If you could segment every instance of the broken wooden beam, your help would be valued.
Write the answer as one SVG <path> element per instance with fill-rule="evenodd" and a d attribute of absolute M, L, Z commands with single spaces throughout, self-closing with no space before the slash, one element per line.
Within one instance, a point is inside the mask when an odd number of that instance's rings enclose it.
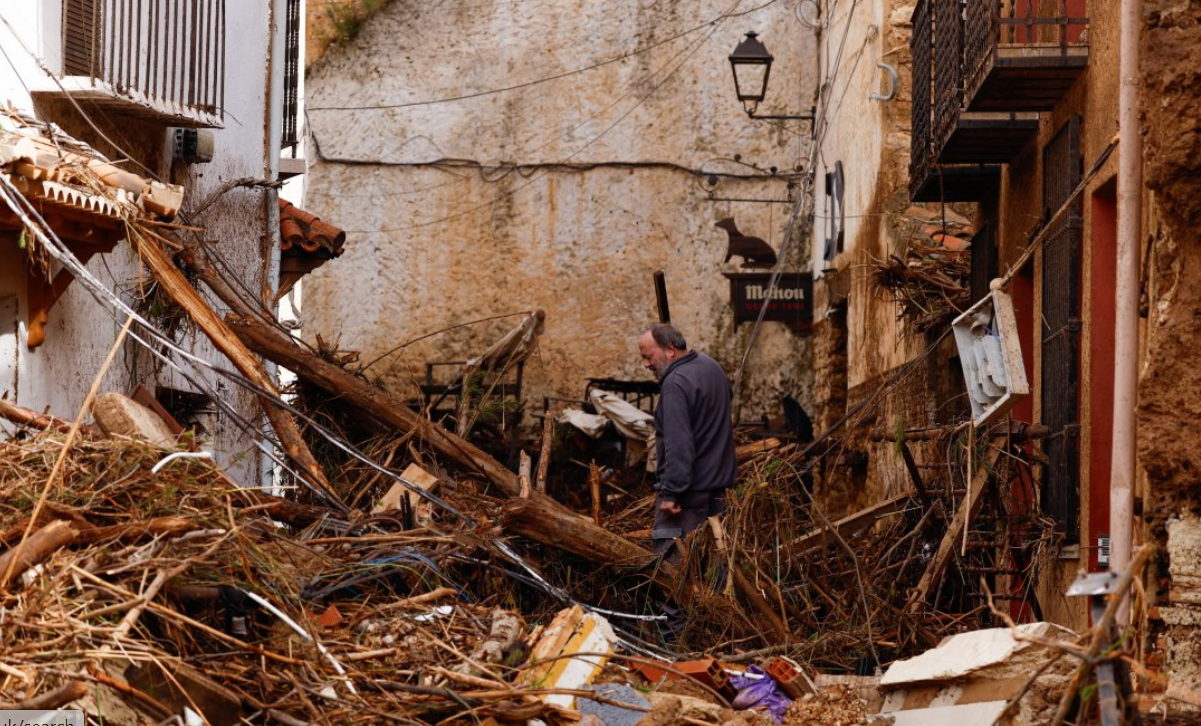
<path fill-rule="evenodd" d="M 769 438 L 753 442 L 736 447 L 735 452 L 737 462 L 741 463 L 760 453 L 762 453 L 780 448 L 782 444 L 781 440 L 777 438 Z"/>
<path fill-rule="evenodd" d="M 149 233 L 143 229 L 140 233 L 131 233 L 129 238 L 142 260 L 168 295 L 179 304 L 222 354 L 262 393 L 258 396 L 261 406 L 284 450 L 310 484 L 333 502 L 340 505 L 340 499 L 333 490 L 302 436 L 299 428 L 289 412 L 275 402 L 280 396 L 275 383 L 267 373 L 263 363 L 251 353 L 192 285 L 158 243 L 149 239 Z"/>
<path fill-rule="evenodd" d="M 61 433 L 69 433 L 72 423 L 47 414 L 40 414 L 29 409 L 18 406 L 4 399 L 0 399 L 0 416 L 20 425 L 41 430 L 51 430 Z M 80 426 L 80 434 L 88 438 L 99 439 L 104 438 L 105 434 L 97 427 L 85 424 Z"/>
<path fill-rule="evenodd" d="M 834 533 L 844 538 L 874 523 L 880 518 L 900 511 L 911 498 L 909 494 L 903 494 L 891 498 L 844 517 L 826 526 L 818 527 L 782 546 L 786 557 L 798 557 L 810 548 L 825 544 L 832 538 Z"/>
<path fill-rule="evenodd" d="M 510 496 L 519 496 L 520 488 L 517 476 L 479 448 L 416 413 L 386 392 L 302 347 L 286 333 L 271 327 L 246 314 L 231 313 L 225 318 L 233 332 L 252 350 L 296 373 L 300 378 L 338 396 L 344 401 L 383 423 L 405 432 L 413 431 L 441 455 L 468 471 L 478 472 Z"/>

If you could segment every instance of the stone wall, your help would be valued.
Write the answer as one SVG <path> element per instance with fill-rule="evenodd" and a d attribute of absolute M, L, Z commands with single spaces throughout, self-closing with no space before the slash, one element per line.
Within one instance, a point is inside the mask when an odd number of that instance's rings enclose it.
<path fill-rule="evenodd" d="M 747 30 L 759 29 L 775 57 L 766 111 L 794 111 L 812 104 L 812 34 L 798 24 L 790 7 L 773 5 L 715 23 L 730 4 L 704 0 L 660 4 L 629 0 L 550 12 L 511 2 L 476 3 L 455 10 L 396 0 L 366 19 L 355 38 L 330 46 L 310 70 L 306 91 L 310 138 L 306 207 L 348 231 L 347 254 L 306 281 L 306 335 L 335 340 L 369 360 L 384 355 L 370 372 L 388 386 L 408 392 L 428 360 L 460 360 L 479 352 L 517 321 L 512 317 L 452 331 L 383 355 L 429 332 L 479 319 L 542 308 L 547 312 L 547 331 L 526 370 L 526 400 L 549 396 L 580 397 L 587 377 L 650 378 L 639 366 L 635 343 L 640 328 L 656 320 L 652 273 L 665 270 L 672 317 L 694 347 L 713 355 L 735 376 L 752 326 L 734 328 L 724 271 L 739 271 L 739 259 L 726 263 L 726 235 L 713 223 L 733 215 L 742 231 L 781 249 L 791 205 L 772 203 L 796 194 L 786 183 L 807 153 L 804 124 L 750 121 L 736 102 L 727 56 Z M 779 413 L 779 397 L 788 393 L 808 405 L 809 343 L 777 323 L 766 323 L 746 371 L 742 417 Z M 806 269 L 808 238 L 806 229 L 794 235 L 787 269 Z M 565 77 L 501 93 L 487 91 L 561 75 Z M 484 92 L 479 98 L 427 103 Z"/>

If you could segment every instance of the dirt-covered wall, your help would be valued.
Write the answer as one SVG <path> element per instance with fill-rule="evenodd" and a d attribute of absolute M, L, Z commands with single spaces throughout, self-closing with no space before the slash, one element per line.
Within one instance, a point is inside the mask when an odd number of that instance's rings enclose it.
<path fill-rule="evenodd" d="M 878 0 L 836 10 L 823 23 L 820 59 L 826 121 L 819 129 L 815 200 L 813 262 L 820 275 L 815 292 L 819 321 L 814 367 L 818 373 L 818 430 L 826 430 L 857 404 L 878 395 L 887 376 L 922 352 L 930 340 L 898 319 L 894 298 L 876 283 L 876 267 L 894 255 L 903 259 L 914 227 L 909 217 L 908 168 L 912 92 L 909 44 L 914 2 L 901 0 Z M 871 442 L 871 430 L 881 426 L 891 432 L 901 420 L 908 429 L 932 425 L 954 386 L 921 370 L 888 395 L 853 417 L 855 426 L 838 432 L 844 451 L 821 462 L 816 493 L 834 515 L 846 514 L 906 490 L 911 484 L 891 442 Z M 832 176 L 841 168 L 844 181 L 840 208 Z M 826 238 L 835 238 L 841 229 L 842 248 L 827 249 Z M 893 89 L 888 68 L 897 71 L 899 81 Z"/>
<path fill-rule="evenodd" d="M 1201 582 L 1196 568 L 1201 533 L 1201 448 L 1194 424 L 1201 415 L 1201 367 L 1197 363 L 1201 306 L 1201 249 L 1196 231 L 1201 220 L 1201 135 L 1197 122 L 1201 115 L 1197 70 L 1201 65 L 1201 2 L 1146 0 L 1141 41 L 1145 182 L 1153 197 L 1149 217 L 1146 284 L 1147 319 L 1144 336 L 1145 356 L 1139 384 L 1138 435 L 1139 462 L 1147 477 L 1144 501 L 1151 541 L 1167 545 L 1172 586 L 1161 609 L 1170 634 L 1166 668 L 1173 685 L 1196 691 L 1201 687 Z"/>
<path fill-rule="evenodd" d="M 727 56 L 748 30 L 759 30 L 775 58 L 765 112 L 793 112 L 812 105 L 814 38 L 785 4 L 756 7 L 706 0 L 661 3 L 633 0 L 534 10 L 525 4 L 498 1 L 451 7 L 395 0 L 365 19 L 355 36 L 330 46 L 308 72 L 306 98 L 310 138 L 305 206 L 348 231 L 345 255 L 306 281 L 305 335 L 333 340 L 371 360 L 426 333 L 477 319 L 542 307 L 548 323 L 538 353 L 526 369 L 527 398 L 581 396 L 587 377 L 650 378 L 639 366 L 635 343 L 639 330 L 656 319 L 652 273 L 665 270 L 672 315 L 692 346 L 715 356 L 734 376 L 752 326 L 734 328 L 725 271 L 740 271 L 738 258 L 726 264 L 727 235 L 713 224 L 732 215 L 741 229 L 780 250 L 790 209 L 788 181 L 807 154 L 808 129 L 803 123 L 749 121 L 735 99 Z M 766 323 L 746 371 L 742 417 L 779 413 L 782 394 L 808 401 L 808 341 L 777 323 Z M 411 391 L 404 381 L 423 375 L 426 361 L 459 360 L 480 351 L 517 321 L 512 318 L 448 332 L 385 356 L 370 371 L 388 385 Z M 802 232 L 793 241 L 787 269 L 807 270 L 808 240 Z"/>
<path fill-rule="evenodd" d="M 172 160 L 169 126 L 131 118 L 83 101 L 82 112 L 67 100 L 31 99 L 30 89 L 53 88 L 52 82 L 12 36 L 13 31 L 41 58 L 56 68 L 54 47 L 58 40 L 60 10 L 55 3 L 21 0 L 5 10 L 10 25 L 0 29 L 0 42 L 9 52 L 12 63 L 0 64 L 0 102 L 40 116 L 116 160 L 127 153 L 148 169 L 131 165 L 134 171 L 185 187 L 184 210 L 194 210 L 227 182 L 238 178 L 265 179 L 271 175 L 272 98 L 268 89 L 272 71 L 273 4 L 267 0 L 229 3 L 226 30 L 225 128 L 213 129 L 216 151 L 212 163 L 192 165 Z M 93 298 L 79 281 L 74 282 L 51 310 L 45 345 L 30 351 L 26 344 L 28 314 L 24 251 L 19 248 L 17 234 L 0 234 L 0 394 L 23 406 L 71 419 L 75 416 L 125 320 Z M 257 294 L 268 281 L 273 246 L 278 244 L 273 197 L 261 189 L 235 189 L 217 199 L 202 215 L 192 215 L 188 221 L 205 226 L 204 239 L 213 241 L 230 274 Z M 225 414 L 205 419 L 210 431 L 202 443 L 239 482 L 258 483 L 262 471 L 258 446 L 259 407 L 253 396 L 213 372 L 201 373 L 209 387 L 253 427 L 249 435 Z M 139 382 L 154 391 L 160 386 L 191 392 L 195 387 L 128 340 L 99 390 L 129 393 Z M 148 279 L 127 243 L 120 243 L 110 254 L 95 256 L 86 266 L 101 282 L 154 320 L 163 311 L 137 304 L 137 291 Z M 194 326 L 179 329 L 176 341 L 191 353 L 229 368 L 228 362 Z M 101 134 L 121 147 L 111 146 Z"/>

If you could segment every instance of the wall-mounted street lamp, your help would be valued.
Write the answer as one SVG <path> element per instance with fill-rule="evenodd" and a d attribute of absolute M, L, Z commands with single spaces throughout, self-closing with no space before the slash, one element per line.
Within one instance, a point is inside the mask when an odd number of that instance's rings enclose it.
<path fill-rule="evenodd" d="M 756 115 L 757 106 L 765 99 L 770 71 L 774 58 L 758 38 L 758 33 L 748 32 L 729 57 L 733 72 L 737 96 L 749 117 L 756 119 L 783 120 L 813 120 L 815 113 L 793 115 Z"/>

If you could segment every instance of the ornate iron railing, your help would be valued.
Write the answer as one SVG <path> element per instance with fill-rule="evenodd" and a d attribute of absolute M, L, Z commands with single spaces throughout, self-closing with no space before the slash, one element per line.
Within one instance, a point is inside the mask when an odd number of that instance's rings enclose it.
<path fill-rule="evenodd" d="M 299 141 L 298 132 L 300 64 L 300 37 L 302 0 L 288 0 L 287 5 L 285 40 L 284 102 L 282 111 L 283 121 L 281 147 L 295 149 Z"/>
<path fill-rule="evenodd" d="M 1067 56 L 1071 48 L 1083 43 L 1089 19 L 1085 15 L 1085 0 L 967 0 L 964 18 L 964 58 L 965 86 L 969 93 L 980 87 L 992 66 L 999 46 L 1020 46 L 1058 49 L 1060 55 Z"/>
<path fill-rule="evenodd" d="M 92 85 L 105 84 L 114 92 L 165 114 L 197 111 L 209 116 L 219 116 L 224 103 L 226 0 L 63 0 L 62 44 L 63 52 L 62 75 L 88 78 Z"/>

